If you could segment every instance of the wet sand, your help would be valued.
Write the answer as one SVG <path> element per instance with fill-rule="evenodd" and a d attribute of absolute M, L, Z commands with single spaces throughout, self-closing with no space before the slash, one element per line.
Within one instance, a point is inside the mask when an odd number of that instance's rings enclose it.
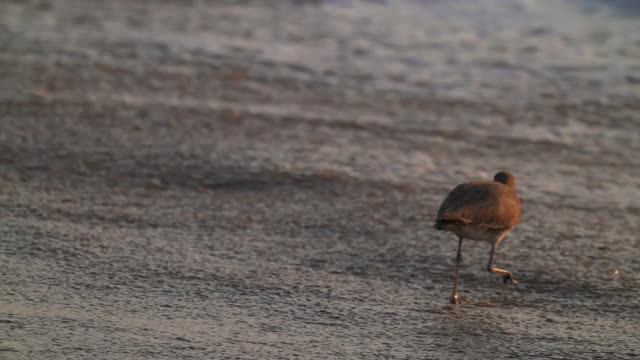
<path fill-rule="evenodd" d="M 631 1 L 610 2 L 617 7 L 600 7 L 593 2 L 484 1 L 480 2 L 411 1 L 399 3 L 334 1 L 221 3 L 165 1 L 149 2 L 64 0 L 52 2 L 5 1 L 0 6 L 0 359 L 364 358 L 433 359 L 506 358 L 632 358 L 640 356 L 640 159 L 640 23 Z M 436 210 L 449 189 L 463 181 L 490 177 L 501 168 L 515 173 L 523 210 L 521 222 L 500 246 L 495 265 L 511 270 L 521 284 L 507 287 L 485 270 L 489 244 L 465 242 L 460 294 L 469 300 L 461 306 L 448 305 L 457 239 L 432 228 Z"/>

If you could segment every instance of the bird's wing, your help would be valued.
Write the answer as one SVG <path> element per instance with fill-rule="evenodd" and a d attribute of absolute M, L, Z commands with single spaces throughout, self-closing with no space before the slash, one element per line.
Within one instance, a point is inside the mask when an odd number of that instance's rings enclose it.
<path fill-rule="evenodd" d="M 520 212 L 520 207 L 518 198 L 513 189 L 495 182 L 477 182 L 473 183 L 467 183 L 459 185 L 450 192 L 443 202 L 438 212 L 437 216 L 438 220 L 448 220 L 461 222 L 474 225 L 492 228 L 509 228 L 515 225 L 518 220 Z"/>

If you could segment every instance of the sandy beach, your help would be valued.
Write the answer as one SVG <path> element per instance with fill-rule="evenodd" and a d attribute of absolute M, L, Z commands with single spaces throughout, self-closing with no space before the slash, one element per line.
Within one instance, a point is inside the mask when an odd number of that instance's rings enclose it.
<path fill-rule="evenodd" d="M 0 1 L 0 359 L 589 359 L 630 359 L 640 357 L 640 9 L 633 1 L 452 1 L 223 1 Z M 438 206 L 453 186 L 465 181 L 491 178 L 498 169 L 512 171 L 522 203 L 521 221 L 499 248 L 495 264 L 513 272 L 520 285 L 503 285 L 499 276 L 485 271 L 490 245 L 471 241 L 464 243 L 460 293 L 468 302 L 454 307 L 449 303 L 457 243 L 455 236 L 432 229 Z"/>

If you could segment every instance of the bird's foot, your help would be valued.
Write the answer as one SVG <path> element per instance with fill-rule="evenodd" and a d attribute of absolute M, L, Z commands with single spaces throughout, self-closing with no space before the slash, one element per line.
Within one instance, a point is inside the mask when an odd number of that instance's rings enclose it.
<path fill-rule="evenodd" d="M 456 305 L 466 303 L 470 302 L 469 301 L 466 297 L 462 296 L 459 296 L 458 292 L 454 293 L 450 299 L 450 303 Z"/>
<path fill-rule="evenodd" d="M 517 285 L 519 282 L 515 279 L 511 273 L 507 272 L 507 273 L 503 275 L 503 283 L 505 283 L 505 284 L 509 282 L 513 285 Z"/>
<path fill-rule="evenodd" d="M 450 303 L 453 304 L 460 304 L 461 299 L 460 298 L 457 292 L 453 294 L 450 300 Z"/>
<path fill-rule="evenodd" d="M 506 270 L 493 267 L 488 267 L 488 271 L 495 273 L 501 274 L 503 277 L 503 283 L 505 283 L 509 282 L 514 285 L 518 284 L 518 282 L 509 271 Z"/>

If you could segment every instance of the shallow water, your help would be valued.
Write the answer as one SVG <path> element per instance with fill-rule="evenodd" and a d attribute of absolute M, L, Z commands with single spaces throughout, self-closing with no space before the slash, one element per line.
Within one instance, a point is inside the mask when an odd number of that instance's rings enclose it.
<path fill-rule="evenodd" d="M 488 358 L 631 358 L 638 355 L 640 326 L 639 282 L 640 148 L 640 25 L 637 5 L 630 1 L 369 1 L 245 2 L 241 5 L 206 2 L 63 1 L 50 2 L 7 1 L 0 4 L 0 295 L 0 357 L 32 359 L 113 358 Z M 485 271 L 488 244 L 465 242 L 462 292 L 467 304 L 448 306 L 456 239 L 432 229 L 435 212 L 448 190 L 461 181 L 491 177 L 498 168 L 514 172 L 523 205 L 522 221 L 501 245 L 496 264 L 512 271 L 521 284 L 510 288 Z"/>

